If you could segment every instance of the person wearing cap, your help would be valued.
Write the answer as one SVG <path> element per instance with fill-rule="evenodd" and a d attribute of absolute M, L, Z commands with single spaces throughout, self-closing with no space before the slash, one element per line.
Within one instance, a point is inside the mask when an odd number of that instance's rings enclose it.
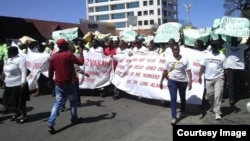
<path fill-rule="evenodd" d="M 224 64 L 226 59 L 225 55 L 219 52 L 220 42 L 217 40 L 212 40 L 211 43 L 211 47 L 212 51 L 206 53 L 200 62 L 201 68 L 200 66 L 199 79 L 199 83 L 201 83 L 203 78 L 204 80 L 205 78 L 206 90 L 206 94 L 205 96 L 208 100 L 211 107 L 212 112 L 214 112 L 216 121 L 217 120 L 221 120 L 221 105 L 224 87 L 224 77 L 225 69 Z M 201 77 L 204 72 L 204 78 Z"/>
<path fill-rule="evenodd" d="M 83 118 L 78 118 L 77 109 L 77 104 L 76 99 L 77 101 L 76 84 L 77 83 L 74 82 L 78 80 L 75 72 L 74 64 L 81 65 L 83 65 L 84 61 L 82 50 L 80 47 L 80 54 L 78 59 L 73 53 L 68 50 L 68 42 L 64 39 L 57 39 L 56 43 L 59 49 L 59 51 L 52 55 L 50 61 L 49 70 L 48 68 L 49 76 L 49 80 L 51 84 L 55 83 L 55 89 L 56 99 L 53 105 L 50 116 L 48 120 L 48 130 L 50 134 L 52 134 L 56 133 L 55 128 L 54 130 L 55 122 L 55 121 L 58 115 L 59 110 L 66 98 L 68 98 L 70 103 L 71 123 L 74 124 L 79 123 L 82 119 Z M 53 80 L 54 76 L 55 74 L 55 80 Z"/>
<path fill-rule="evenodd" d="M 149 51 L 148 48 L 143 45 L 143 41 L 145 40 L 141 39 L 136 39 L 136 45 L 133 49 L 133 54 L 144 53 L 148 52 Z"/>

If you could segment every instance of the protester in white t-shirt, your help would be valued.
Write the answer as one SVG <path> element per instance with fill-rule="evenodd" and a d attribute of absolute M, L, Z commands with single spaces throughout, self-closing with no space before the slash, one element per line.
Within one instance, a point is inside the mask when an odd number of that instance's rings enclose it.
<path fill-rule="evenodd" d="M 171 125 L 176 124 L 177 120 L 177 111 L 176 113 L 177 105 L 177 90 L 179 93 L 181 104 L 181 114 L 185 112 L 186 108 L 186 90 L 188 86 L 189 91 L 192 87 L 192 81 L 191 64 L 190 64 L 188 59 L 180 54 L 180 48 L 178 44 L 174 44 L 171 49 L 172 49 L 172 53 L 173 55 L 168 57 L 165 64 L 160 83 L 160 87 L 162 90 L 163 86 L 163 80 L 166 78 L 168 81 L 168 87 L 170 95 L 170 104 L 171 108 L 172 118 Z"/>
<path fill-rule="evenodd" d="M 202 81 L 202 74 L 205 73 L 204 77 L 206 85 L 206 98 L 208 99 L 211 106 L 211 111 L 212 109 L 215 114 L 215 118 L 216 120 L 220 120 L 221 118 L 221 103 L 223 94 L 224 78 L 224 69 L 225 55 L 219 52 L 220 41 L 216 40 L 215 41 L 211 41 L 211 45 L 212 51 L 205 54 L 203 59 L 200 61 L 201 69 L 200 67 L 199 79 L 199 83 L 203 82 Z"/>
<path fill-rule="evenodd" d="M 237 87 L 236 84 L 240 84 L 240 79 L 242 78 L 241 74 L 242 76 L 243 71 L 241 71 L 245 69 L 245 63 L 244 54 L 245 50 L 250 46 L 246 44 L 240 44 L 240 41 L 238 41 L 237 37 L 231 37 L 231 42 L 226 42 L 224 45 L 224 46 L 226 50 L 225 52 L 226 58 L 225 66 L 228 70 L 227 76 L 228 78 L 228 88 L 229 102 L 231 106 L 234 106 L 235 102 L 235 97 L 234 93 L 237 91 L 238 91 L 236 87 Z"/>
<path fill-rule="evenodd" d="M 100 42 L 96 39 L 93 39 L 91 43 L 92 45 L 92 47 L 88 50 L 91 52 L 95 52 L 104 54 L 103 47 L 100 46 Z"/>
<path fill-rule="evenodd" d="M 142 53 L 148 52 L 149 51 L 147 47 L 146 47 L 142 44 L 143 40 L 141 39 L 137 39 L 136 41 L 136 45 L 133 49 L 133 54 Z"/>

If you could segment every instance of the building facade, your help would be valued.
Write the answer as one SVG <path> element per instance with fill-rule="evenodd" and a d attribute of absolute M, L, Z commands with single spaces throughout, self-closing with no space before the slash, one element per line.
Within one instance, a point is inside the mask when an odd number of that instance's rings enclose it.
<path fill-rule="evenodd" d="M 178 22 L 178 17 L 177 0 L 86 0 L 86 6 L 87 20 L 91 21 L 110 22 L 115 23 L 116 30 L 122 30 L 132 26 L 132 30 L 145 30 L 154 28 L 164 23 L 171 22 Z"/>

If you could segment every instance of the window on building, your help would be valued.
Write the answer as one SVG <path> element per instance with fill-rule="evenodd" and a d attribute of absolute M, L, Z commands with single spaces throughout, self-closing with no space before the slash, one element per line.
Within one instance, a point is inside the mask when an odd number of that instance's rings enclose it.
<path fill-rule="evenodd" d="M 134 16 L 134 12 L 128 12 L 127 14 L 127 18 L 129 16 Z"/>
<path fill-rule="evenodd" d="M 110 0 L 95 0 L 96 3 L 108 2 Z"/>
<path fill-rule="evenodd" d="M 161 11 L 162 10 L 158 9 L 158 15 L 161 15 Z"/>
<path fill-rule="evenodd" d="M 148 15 L 148 11 L 144 11 L 143 13 L 145 15 L 143 16 Z"/>
<path fill-rule="evenodd" d="M 90 13 L 94 12 L 94 8 L 92 7 L 89 8 L 89 13 Z"/>
<path fill-rule="evenodd" d="M 165 9 L 163 12 L 164 17 L 167 17 L 167 11 Z"/>
<path fill-rule="evenodd" d="M 150 20 L 150 25 L 154 25 L 154 20 Z"/>
<path fill-rule="evenodd" d="M 124 4 L 117 4 L 115 5 L 111 5 L 111 10 L 114 10 L 125 9 L 125 8 Z"/>
<path fill-rule="evenodd" d="M 113 14 L 111 15 L 111 19 L 120 19 L 125 18 L 125 13 L 116 13 L 118 14 Z"/>
<path fill-rule="evenodd" d="M 144 25 L 148 25 L 148 21 L 146 19 L 144 22 Z"/>
<path fill-rule="evenodd" d="M 97 18 L 96 19 L 97 21 L 102 20 L 109 20 L 109 15 L 99 15 L 95 17 Z"/>
<path fill-rule="evenodd" d="M 109 7 L 107 6 L 98 6 L 100 7 L 96 7 L 96 12 L 107 11 L 109 11 Z"/>
<path fill-rule="evenodd" d="M 116 28 L 122 28 L 126 27 L 126 22 L 117 22 L 116 24 L 115 22 Z"/>
<path fill-rule="evenodd" d="M 154 15 L 154 10 L 150 10 L 149 13 L 150 15 Z"/>
<path fill-rule="evenodd" d="M 132 3 L 127 3 L 127 7 L 128 9 L 131 8 L 138 8 L 139 6 L 139 2 L 130 2 Z"/>
<path fill-rule="evenodd" d="M 167 2 L 165 1 L 162 2 L 163 7 L 167 7 Z"/>
<path fill-rule="evenodd" d="M 162 4 L 160 2 L 160 0 L 157 0 L 157 5 L 158 5 Z"/>
<path fill-rule="evenodd" d="M 147 1 L 143 1 L 143 6 L 147 6 Z"/>
<path fill-rule="evenodd" d="M 94 0 L 88 0 L 89 5 L 90 4 L 93 4 L 94 2 Z"/>
<path fill-rule="evenodd" d="M 94 16 L 89 16 L 89 20 L 92 21 L 94 21 L 94 19 L 95 21 Z"/>
<path fill-rule="evenodd" d="M 163 23 L 167 23 L 168 22 L 165 18 L 163 22 Z"/>
<path fill-rule="evenodd" d="M 161 19 L 159 17 L 158 21 L 158 25 L 161 25 Z"/>
<path fill-rule="evenodd" d="M 138 11 L 137 16 L 142 16 L 142 12 L 140 11 Z"/>
<path fill-rule="evenodd" d="M 149 5 L 153 5 L 153 3 L 154 5 L 153 0 L 149 0 Z"/>
<path fill-rule="evenodd" d="M 169 17 L 173 17 L 173 13 L 169 11 L 168 10 L 168 15 Z"/>
<path fill-rule="evenodd" d="M 142 25 L 142 21 L 138 21 L 138 25 L 141 26 Z"/>

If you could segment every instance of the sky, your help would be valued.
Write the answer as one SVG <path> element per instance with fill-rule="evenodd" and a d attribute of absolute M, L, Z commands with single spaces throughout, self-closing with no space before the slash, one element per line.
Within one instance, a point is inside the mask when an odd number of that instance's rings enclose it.
<path fill-rule="evenodd" d="M 1 0 L 0 11 L 0 16 L 16 17 L 21 18 L 37 19 L 42 20 L 54 21 L 72 23 L 80 23 L 80 19 L 86 19 L 86 0 Z M 179 13 L 178 18 L 183 21 L 187 23 L 187 13 L 185 8 L 183 4 L 187 5 L 193 3 L 190 9 L 189 13 L 190 21 L 192 25 L 198 28 L 211 27 L 213 24 L 214 19 L 223 17 L 225 11 L 223 7 L 224 0 L 178 0 L 178 7 Z"/>

